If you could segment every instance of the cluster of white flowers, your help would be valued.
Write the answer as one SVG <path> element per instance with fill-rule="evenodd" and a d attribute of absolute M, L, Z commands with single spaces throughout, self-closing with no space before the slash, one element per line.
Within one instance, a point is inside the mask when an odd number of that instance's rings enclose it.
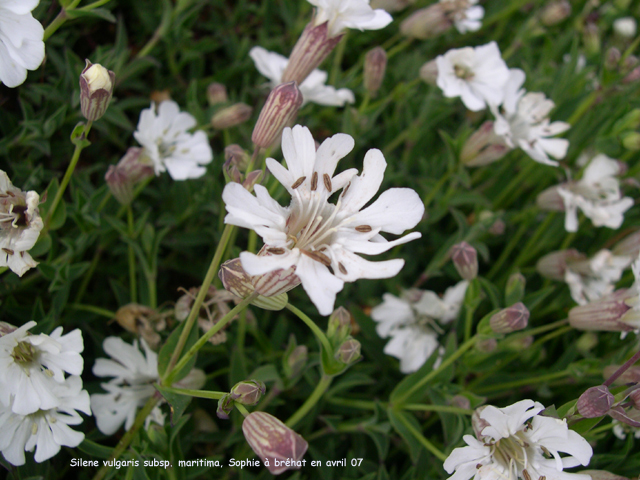
<path fill-rule="evenodd" d="M 392 337 L 384 349 L 384 353 L 400 359 L 400 370 L 404 373 L 410 373 L 419 369 L 437 349 L 442 354 L 443 350 L 438 339 L 439 335 L 443 333 L 441 326 L 456 320 L 460 311 L 469 282 L 462 281 L 453 287 L 448 288 L 442 299 L 434 292 L 415 289 L 406 290 L 399 298 L 389 293 L 383 294 L 383 303 L 372 309 L 371 316 L 377 323 L 376 331 L 383 338 Z M 434 365 L 434 369 L 439 365 L 439 360 Z"/>
<path fill-rule="evenodd" d="M 188 133 L 197 123 L 195 118 L 187 112 L 180 112 L 178 104 L 170 100 L 166 100 L 156 106 L 153 102 L 150 108 L 142 111 L 134 138 L 144 147 L 140 161 L 145 161 L 151 162 L 157 175 L 166 170 L 174 180 L 182 180 L 200 177 L 206 173 L 205 165 L 211 162 L 213 158 L 212 151 L 205 132 L 200 130 L 193 133 Z"/>
<path fill-rule="evenodd" d="M 566 473 L 564 469 L 588 464 L 593 453 L 592 449 L 588 442 L 577 433 L 569 429 L 565 420 L 539 415 L 545 408 L 540 403 L 529 400 L 524 400 L 504 408 L 497 408 L 493 406 L 485 406 L 475 412 L 473 420 L 476 437 L 466 434 L 463 438 L 467 446 L 454 449 L 444 463 L 444 469 L 452 475 L 448 480 L 467 480 L 471 478 L 478 480 L 500 479 L 511 480 L 521 479 L 526 480 L 544 479 L 581 480 L 590 480 L 590 475 Z M 568 455 L 561 458 L 560 452 Z"/>
<path fill-rule="evenodd" d="M 25 81 L 28 70 L 34 70 L 38 68 L 44 59 L 45 51 L 43 39 L 44 30 L 41 24 L 32 16 L 31 11 L 35 9 L 40 0 L 0 0 L 0 82 L 9 87 L 16 87 Z"/>
<path fill-rule="evenodd" d="M 404 260 L 397 259 L 374 263 L 359 257 L 358 253 L 376 255 L 421 236 L 415 232 L 392 241 L 385 239 L 380 233 L 400 234 L 416 225 L 421 219 L 424 212 L 424 205 L 415 191 L 405 188 L 393 188 L 383 192 L 375 202 L 361 210 L 376 194 L 382 183 L 386 162 L 381 152 L 375 149 L 369 150 L 365 156 L 363 172 L 359 177 L 356 169 L 350 169 L 334 176 L 337 163 L 354 148 L 354 140 L 350 135 L 338 134 L 325 140 L 316 151 L 314 140 L 308 128 L 297 125 L 293 129 L 285 128 L 282 137 L 282 150 L 288 169 L 271 157 L 266 162 L 269 170 L 291 195 L 292 199 L 289 207 L 283 207 L 273 200 L 264 186 L 255 185 L 255 197 L 239 183 L 228 183 L 222 193 L 228 213 L 225 223 L 252 229 L 263 238 L 265 256 L 243 251 L 240 256 L 244 270 L 250 275 L 259 275 L 276 270 L 285 270 L 293 267 L 305 290 L 322 315 L 329 315 L 333 310 L 336 294 L 343 288 L 344 282 L 352 282 L 360 278 L 376 279 L 394 277 L 404 265 Z M 329 197 L 340 191 L 336 205 L 328 202 Z"/>
<path fill-rule="evenodd" d="M 89 396 L 82 386 L 83 357 L 79 354 L 84 350 L 81 332 L 77 329 L 62 336 L 62 327 L 58 327 L 49 335 L 41 334 L 33 335 L 28 332 L 37 322 L 31 321 L 18 328 L 4 323 L 0 325 L 0 402 L 0 451 L 13 466 L 25 464 L 25 451 L 35 451 L 35 462 L 41 462 L 55 456 L 62 446 L 77 447 L 84 438 L 84 434 L 71 429 L 69 425 L 79 425 L 83 420 L 78 411 L 91 415 Z"/>
<path fill-rule="evenodd" d="M 355 97 L 351 90 L 344 88 L 337 90 L 333 86 L 324 85 L 328 77 L 327 73 L 318 69 L 314 69 L 309 75 L 298 87 L 304 98 L 304 103 L 312 102 L 320 105 L 331 106 L 343 106 L 347 103 L 355 103 Z M 282 76 L 288 64 L 288 58 L 274 52 L 270 52 L 261 47 L 253 47 L 249 53 L 255 64 L 258 71 L 270 80 L 269 87 L 274 88 L 281 84 Z"/>

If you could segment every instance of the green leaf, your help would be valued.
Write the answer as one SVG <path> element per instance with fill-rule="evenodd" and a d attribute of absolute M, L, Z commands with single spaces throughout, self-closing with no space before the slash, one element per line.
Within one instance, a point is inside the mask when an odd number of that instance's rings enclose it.
<path fill-rule="evenodd" d="M 92 144 L 86 139 L 85 132 L 85 125 L 83 122 L 79 122 L 74 128 L 71 134 L 70 138 L 72 143 L 78 148 L 84 148 Z"/>
<path fill-rule="evenodd" d="M 401 381 L 394 389 L 391 393 L 390 398 L 390 403 L 394 403 L 399 399 L 407 392 L 412 389 L 414 385 L 421 381 L 423 377 L 432 371 L 439 354 L 436 349 L 421 368 Z M 418 401 L 422 399 L 426 390 L 429 385 L 425 385 L 412 393 L 412 395 L 405 400 L 406 403 L 410 403 L 414 400 Z"/>
<path fill-rule="evenodd" d="M 181 333 L 186 322 L 183 322 L 174 330 L 161 349 L 158 355 L 158 370 L 160 378 L 164 376 L 172 355 L 175 350 Z M 198 339 L 198 331 L 197 322 L 194 322 L 182 352 L 182 356 L 188 351 L 190 347 L 194 345 Z M 194 355 L 180 372 L 175 376 L 174 381 L 177 381 L 185 377 L 192 370 L 197 355 Z"/>
<path fill-rule="evenodd" d="M 51 207 L 59 188 L 59 183 L 56 177 L 51 181 L 46 191 L 46 201 L 40 204 L 41 217 L 46 217 Z M 66 205 L 63 199 L 61 200 L 49 222 L 49 231 L 53 231 L 62 227 L 66 220 Z"/>
<path fill-rule="evenodd" d="M 105 20 L 111 23 L 116 23 L 116 18 L 109 10 L 101 8 L 97 8 L 90 10 L 86 10 L 76 9 L 68 11 L 66 13 L 67 18 L 73 19 L 82 18 L 96 18 L 100 19 Z"/>
<path fill-rule="evenodd" d="M 421 431 L 422 428 L 414 416 L 403 411 L 397 410 L 393 408 L 388 408 L 387 413 L 391 424 L 396 431 L 403 439 L 409 447 L 409 451 L 412 461 L 416 462 L 421 449 L 423 448 L 421 444 L 409 430 L 401 418 L 402 418 L 413 426 L 417 431 Z"/>
<path fill-rule="evenodd" d="M 50 234 L 46 233 L 44 236 L 40 236 L 37 241 L 33 248 L 29 252 L 32 257 L 37 257 L 45 255 L 51 248 L 52 244 L 52 240 Z"/>
<path fill-rule="evenodd" d="M 596 418 L 583 419 L 571 426 L 571 429 L 583 436 L 602 421 L 606 417 L 600 417 Z"/>
<path fill-rule="evenodd" d="M 93 457 L 104 459 L 109 459 L 113 451 L 113 447 L 107 447 L 94 442 L 85 438 L 80 444 L 77 448 L 82 452 L 87 454 Z"/>
<path fill-rule="evenodd" d="M 169 403 L 171 411 L 171 424 L 173 427 L 180 418 L 192 400 L 192 396 L 178 394 L 168 390 L 160 385 L 154 383 L 154 387 L 158 390 L 165 400 Z"/>

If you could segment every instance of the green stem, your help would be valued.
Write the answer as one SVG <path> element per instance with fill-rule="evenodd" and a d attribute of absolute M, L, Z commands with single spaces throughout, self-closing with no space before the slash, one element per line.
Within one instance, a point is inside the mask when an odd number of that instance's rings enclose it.
<path fill-rule="evenodd" d="M 471 308 L 465 307 L 465 323 L 464 338 L 465 342 L 469 341 L 472 335 L 473 321 L 473 317 L 475 312 L 475 308 Z M 475 278 L 474 281 L 478 281 Z"/>
<path fill-rule="evenodd" d="M 85 11 L 89 11 L 99 7 L 111 1 L 112 0 L 97 0 L 97 1 L 93 3 L 80 8 L 79 10 Z"/>
<path fill-rule="evenodd" d="M 525 234 L 529 226 L 530 221 L 524 222 L 524 220 L 519 229 L 516 233 L 511 239 L 507 245 L 503 250 L 500 256 L 493 266 L 486 277 L 491 280 L 501 269 L 503 264 L 509 257 L 514 248 L 519 245 L 521 237 Z"/>
<path fill-rule="evenodd" d="M 176 376 L 186 365 L 190 360 L 206 343 L 211 337 L 217 333 L 237 315 L 247 307 L 258 295 L 256 292 L 244 299 L 221 319 L 210 329 L 198 339 L 198 340 L 175 365 L 172 369 L 168 368 L 161 382 L 162 386 L 171 386 Z M 188 331 L 185 324 L 184 331 Z"/>
<path fill-rule="evenodd" d="M 340 398 L 329 397 L 327 400 L 328 403 L 365 410 L 375 410 L 377 403 L 373 401 L 359 400 Z M 379 404 L 384 405 L 384 402 L 379 402 Z"/>
<path fill-rule="evenodd" d="M 509 336 L 509 339 L 519 338 L 522 337 L 533 336 L 565 325 L 568 323 L 568 319 L 564 319 L 559 321 L 558 321 L 532 329 L 519 332 L 513 334 Z"/>
<path fill-rule="evenodd" d="M 77 142 L 69 165 L 52 203 L 45 218 L 43 231 L 40 235 L 44 235 L 48 230 L 51 219 L 57 207 L 60 202 L 68 184 L 72 176 L 80 156 L 81 152 L 85 146 L 83 141 Z M 85 125 L 83 130 L 82 139 L 86 139 L 93 123 L 89 120 Z"/>
<path fill-rule="evenodd" d="M 117 460 L 120 456 L 130 444 L 138 430 L 143 426 L 146 419 L 161 398 L 154 395 L 147 402 L 144 406 L 138 413 L 132 428 L 123 435 L 113 452 L 109 460 Z M 93 478 L 93 480 L 102 480 L 108 472 L 111 467 L 105 464 L 96 474 Z"/>
<path fill-rule="evenodd" d="M 232 225 L 226 225 L 204 280 L 199 290 L 188 317 L 187 318 L 182 332 L 175 349 L 171 357 L 166 372 L 167 372 L 162 384 L 166 384 L 165 380 L 177 362 L 181 354 L 190 332 L 196 320 L 203 302 L 211 284 L 218 270 L 222 256 L 229 238 L 234 228 Z"/>
<path fill-rule="evenodd" d="M 235 405 L 234 403 L 236 409 L 245 417 L 246 417 L 249 415 L 249 411 L 241 404 L 236 402 Z"/>
<path fill-rule="evenodd" d="M 316 387 L 312 393 L 303 404 L 285 423 L 290 428 L 294 427 L 311 409 L 319 401 L 330 385 L 333 377 L 323 375 Z"/>
<path fill-rule="evenodd" d="M 442 187 L 449 179 L 454 171 L 454 170 L 450 169 L 442 176 L 440 178 L 436 184 L 429 192 L 424 198 L 423 201 L 425 208 L 427 210 L 432 200 Z"/>
<path fill-rule="evenodd" d="M 438 368 L 433 370 L 410 388 L 398 399 L 396 403 L 402 405 L 406 399 L 410 397 L 414 392 L 429 382 L 447 368 L 459 358 L 467 351 L 475 345 L 476 339 L 474 336 L 459 347 L 457 351 L 443 361 Z"/>
<path fill-rule="evenodd" d="M 318 327 L 314 321 L 303 312 L 291 304 L 290 303 L 285 307 L 301 319 L 312 331 L 316 336 L 322 345 L 324 349 L 328 352 L 332 352 L 333 350 L 329 341 L 324 332 Z"/>
<path fill-rule="evenodd" d="M 112 319 L 116 318 L 116 313 L 112 311 L 103 308 L 89 305 L 74 303 L 69 305 L 72 309 L 90 312 L 99 315 Z"/>
<path fill-rule="evenodd" d="M 520 172 L 507 186 L 494 201 L 493 206 L 493 210 L 496 211 L 500 209 L 507 198 L 512 197 L 513 191 L 523 187 L 522 186 L 523 182 L 530 176 L 532 171 L 535 167 L 535 162 L 528 162 L 522 169 Z"/>
<path fill-rule="evenodd" d="M 130 243 L 128 246 L 129 280 L 130 284 L 130 303 L 137 303 L 137 290 L 136 267 L 135 253 L 132 245 Z M 130 203 L 127 207 L 127 211 L 128 233 L 131 241 L 134 241 L 134 226 L 133 213 L 131 205 Z"/>
<path fill-rule="evenodd" d="M 474 410 L 468 409 L 447 405 L 420 404 L 410 404 L 402 406 L 403 410 L 416 411 L 430 411 L 450 413 L 466 415 L 473 415 Z"/>
<path fill-rule="evenodd" d="M 99 263 L 103 250 L 102 246 L 98 246 L 88 270 L 87 271 L 84 276 L 81 284 L 77 292 L 75 299 L 75 303 L 81 303 L 82 299 Z"/>
<path fill-rule="evenodd" d="M 404 415 L 401 414 L 396 416 L 404 425 L 411 434 L 430 452 L 440 460 L 444 462 L 448 456 L 441 451 L 421 434 L 420 432 L 416 430 L 414 426 L 406 419 Z"/>
<path fill-rule="evenodd" d="M 573 373 L 567 370 L 562 370 L 564 371 L 551 373 L 534 377 L 525 378 L 513 381 L 495 385 L 490 385 L 484 388 L 480 388 L 473 393 L 483 394 L 501 390 L 510 390 L 514 388 L 525 386 L 530 386 L 536 384 L 558 379 L 571 375 Z"/>
<path fill-rule="evenodd" d="M 187 396 L 209 399 L 218 400 L 224 397 L 228 392 L 207 391 L 203 390 L 198 390 L 178 388 L 173 387 L 163 386 L 162 389 L 171 393 Z"/>
<path fill-rule="evenodd" d="M 533 257 L 541 247 L 538 241 L 542 235 L 546 232 L 555 218 L 555 212 L 550 212 L 522 249 L 520 253 L 513 263 L 513 267 L 518 268 L 524 261 Z"/>

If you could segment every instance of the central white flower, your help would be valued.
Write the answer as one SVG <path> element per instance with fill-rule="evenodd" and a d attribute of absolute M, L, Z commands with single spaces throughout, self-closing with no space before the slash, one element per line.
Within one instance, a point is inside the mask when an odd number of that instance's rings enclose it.
<path fill-rule="evenodd" d="M 249 275 L 260 275 L 271 271 L 293 267 L 304 288 L 322 315 L 329 315 L 333 310 L 336 293 L 342 290 L 344 282 L 352 282 L 359 278 L 390 278 L 397 274 L 404 264 L 403 260 L 397 259 L 373 263 L 355 254 L 380 254 L 395 246 L 420 237 L 420 233 L 415 232 L 393 241 L 387 241 L 380 233 L 400 234 L 416 225 L 423 216 L 424 206 L 416 192 L 405 188 L 395 188 L 383 192 L 377 200 L 365 209 L 361 210 L 374 196 L 382 183 L 386 162 L 381 152 L 375 149 L 369 150 L 365 156 L 363 174 L 359 176 L 354 168 L 333 176 L 338 161 L 351 151 L 354 145 L 353 138 L 345 134 L 338 134 L 324 141 L 316 151 L 313 137 L 307 127 L 298 126 L 284 129 L 282 140 L 282 150 L 288 169 L 272 158 L 267 159 L 267 165 L 272 174 L 283 184 L 292 197 L 290 207 L 283 207 L 270 197 L 266 187 L 255 185 L 255 197 L 239 184 L 230 182 L 224 189 L 223 196 L 228 214 L 225 218 L 226 223 L 252 229 L 263 238 L 265 245 L 258 256 L 244 251 L 240 256 L 243 267 Z M 336 205 L 328 203 L 328 197 L 341 190 Z"/>

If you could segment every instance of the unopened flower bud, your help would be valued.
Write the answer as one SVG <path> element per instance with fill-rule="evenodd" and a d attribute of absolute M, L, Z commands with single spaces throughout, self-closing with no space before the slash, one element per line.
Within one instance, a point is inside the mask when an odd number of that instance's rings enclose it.
<path fill-rule="evenodd" d="M 361 356 L 361 343 L 351 337 L 350 337 L 345 341 L 343 342 L 337 350 L 335 354 L 335 358 L 344 364 L 349 365 L 353 363 L 358 360 Z"/>
<path fill-rule="evenodd" d="M 464 409 L 468 409 L 467 410 L 471 408 L 471 404 L 470 399 L 463 395 L 455 395 L 450 399 L 448 403 L 453 406 Z"/>
<path fill-rule="evenodd" d="M 382 47 L 377 47 L 367 52 L 365 57 L 364 70 L 364 86 L 371 96 L 375 97 L 381 86 L 385 74 L 387 63 L 387 55 L 385 51 Z"/>
<path fill-rule="evenodd" d="M 118 202 L 124 205 L 128 205 L 132 202 L 134 186 L 147 178 L 154 176 L 154 169 L 151 163 L 146 162 L 146 158 L 143 148 L 134 147 L 130 147 L 117 165 L 111 165 L 105 175 L 105 180 L 111 192 Z"/>
<path fill-rule="evenodd" d="M 542 257 L 536 264 L 536 269 L 543 277 L 559 281 L 564 281 L 566 269 L 568 264 L 579 261 L 584 260 L 586 257 L 574 249 L 565 250 L 552 252 Z"/>
<path fill-rule="evenodd" d="M 211 119 L 211 124 L 214 129 L 223 130 L 243 123 L 250 119 L 252 114 L 253 108 L 243 103 L 238 103 L 222 109 L 216 112 Z"/>
<path fill-rule="evenodd" d="M 438 69 L 435 59 L 429 61 L 422 65 L 419 72 L 419 77 L 426 83 L 433 86 L 437 85 Z"/>
<path fill-rule="evenodd" d="M 548 188 L 543 191 L 537 196 L 536 201 L 537 205 L 541 210 L 550 211 L 565 211 L 565 205 L 562 197 L 559 192 L 559 186 L 556 185 Z"/>
<path fill-rule="evenodd" d="M 519 302 L 493 315 L 490 319 L 490 325 L 492 330 L 496 333 L 504 334 L 514 332 L 526 328 L 528 324 L 528 320 L 530 315 L 529 311 L 522 302 Z"/>
<path fill-rule="evenodd" d="M 639 80 L 640 80 L 640 67 L 634 67 L 622 80 L 622 84 L 627 84 L 635 82 Z"/>
<path fill-rule="evenodd" d="M 589 54 L 594 55 L 599 54 L 601 46 L 601 42 L 599 28 L 595 23 L 590 22 L 586 23 L 583 29 L 583 40 L 586 49 Z"/>
<path fill-rule="evenodd" d="M 235 402 L 247 405 L 256 405 L 260 399 L 266 392 L 266 388 L 263 382 L 256 380 L 247 380 L 238 383 L 232 387 L 230 393 L 231 397 Z"/>
<path fill-rule="evenodd" d="M 115 81 L 115 73 L 98 64 L 93 64 L 88 60 L 86 60 L 86 65 L 80 76 L 80 94 L 81 110 L 84 117 L 90 121 L 95 121 L 102 117 L 106 111 L 113 92 Z"/>
<path fill-rule="evenodd" d="M 595 418 L 603 416 L 607 414 L 615 402 L 615 399 L 606 386 L 600 385 L 601 386 L 592 387 L 586 390 L 579 398 L 577 404 L 578 413 L 586 418 Z"/>
<path fill-rule="evenodd" d="M 508 305 L 514 302 L 520 301 L 524 296 L 526 281 L 525 277 L 521 273 L 518 272 L 511 274 L 507 281 L 505 289 L 505 300 Z"/>
<path fill-rule="evenodd" d="M 272 90 L 268 96 L 254 128 L 252 135 L 252 140 L 255 145 L 260 147 L 267 148 L 279 138 L 283 129 L 290 121 L 294 119 L 303 101 L 303 97 L 295 82 L 289 82 L 278 86 Z"/>
<path fill-rule="evenodd" d="M 11 333 L 16 330 L 18 328 L 6 322 L 0 322 L 0 337 Z"/>
<path fill-rule="evenodd" d="M 351 332 L 351 328 L 352 316 L 348 310 L 341 306 L 335 310 L 330 316 L 328 321 L 327 336 L 330 339 L 334 341 L 334 345 L 338 345 L 348 337 Z"/>
<path fill-rule="evenodd" d="M 638 327 L 633 325 L 638 322 L 633 314 L 635 311 L 628 305 L 627 301 L 633 296 L 633 292 L 625 289 L 621 289 L 596 301 L 583 305 L 572 308 L 569 312 L 569 322 L 571 326 L 579 330 L 609 331 L 628 332 L 635 330 Z M 629 323 L 625 323 L 629 312 Z"/>
<path fill-rule="evenodd" d="M 630 399 L 632 403 L 633 401 L 634 407 L 635 409 L 640 410 L 640 389 L 636 389 L 629 394 L 629 401 Z"/>
<path fill-rule="evenodd" d="M 640 133 L 636 132 L 628 132 L 622 135 L 622 144 L 624 148 L 628 150 L 635 151 L 640 150 Z"/>
<path fill-rule="evenodd" d="M 118 309 L 116 313 L 115 319 L 119 325 L 128 331 L 144 339 L 152 348 L 156 348 L 161 343 L 161 337 L 157 330 L 161 330 L 165 328 L 164 321 L 152 323 L 151 318 L 156 312 L 152 309 L 143 305 L 131 303 Z"/>
<path fill-rule="evenodd" d="M 640 428 L 640 411 L 636 410 L 632 408 L 627 412 L 621 405 L 617 405 L 612 407 L 608 414 L 614 419 L 620 422 L 630 426 L 634 428 Z"/>
<path fill-rule="evenodd" d="M 494 121 L 487 121 L 482 124 L 480 128 L 469 137 L 463 146 L 460 156 L 461 163 L 469 167 L 476 167 L 490 164 L 502 158 L 508 153 L 510 149 L 494 131 Z"/>
<path fill-rule="evenodd" d="M 625 477 L 603 470 L 581 470 L 579 474 L 589 475 L 592 480 L 630 480 L 629 478 Z"/>
<path fill-rule="evenodd" d="M 604 65 L 606 69 L 611 71 L 616 69 L 621 59 L 621 53 L 619 49 L 615 47 L 611 47 L 606 51 L 605 56 Z"/>
<path fill-rule="evenodd" d="M 304 366 L 307 362 L 308 358 L 308 348 L 304 345 L 299 345 L 292 350 L 286 358 L 286 365 L 285 372 L 288 378 L 292 378 L 299 374 Z"/>
<path fill-rule="evenodd" d="M 249 154 L 237 144 L 232 144 L 225 147 L 224 154 L 225 161 L 224 166 L 226 168 L 233 166 L 237 167 L 237 169 L 241 171 L 245 171 L 249 165 L 250 159 Z"/>
<path fill-rule="evenodd" d="M 450 253 L 453 263 L 457 271 L 463 279 L 469 281 L 474 279 L 477 277 L 478 269 L 477 250 L 465 241 L 453 246 Z"/>
<path fill-rule="evenodd" d="M 218 402 L 218 406 L 216 411 L 216 415 L 221 419 L 229 419 L 230 414 L 234 407 L 234 403 L 233 399 L 230 394 L 225 394 Z"/>
<path fill-rule="evenodd" d="M 278 419 L 267 413 L 258 411 L 249 414 L 244 420 L 242 426 L 243 433 L 249 445 L 262 461 L 272 475 L 278 475 L 289 469 L 298 469 L 303 465 L 300 461 L 308 448 L 308 443 L 298 434 Z"/>
<path fill-rule="evenodd" d="M 427 39 L 437 37 L 450 29 L 453 25 L 452 21 L 448 18 L 447 13 L 442 3 L 435 3 L 428 7 L 417 10 L 403 21 L 400 26 L 400 32 L 407 37 L 419 39 Z"/>
<path fill-rule="evenodd" d="M 566 0 L 554 0 L 544 6 L 540 15 L 540 20 L 543 25 L 550 26 L 557 24 L 568 18 L 571 13 L 571 4 Z"/>
<path fill-rule="evenodd" d="M 262 180 L 263 174 L 262 170 L 254 170 L 256 171 L 249 172 L 246 177 L 242 184 L 245 189 L 249 191 L 253 191 L 254 186 Z"/>
<path fill-rule="evenodd" d="M 637 30 L 637 21 L 632 17 L 625 17 L 617 19 L 613 22 L 613 29 L 616 35 L 622 38 L 627 39 L 631 39 L 635 37 Z"/>
<path fill-rule="evenodd" d="M 207 98 L 210 105 L 215 105 L 227 102 L 228 100 L 227 90 L 225 86 L 220 83 L 215 82 L 208 85 L 207 90 Z"/>
<path fill-rule="evenodd" d="M 475 347 L 479 352 L 486 353 L 490 353 L 496 350 L 498 346 L 497 340 L 494 338 L 486 338 L 484 339 L 480 339 L 475 343 Z"/>
<path fill-rule="evenodd" d="M 316 26 L 312 20 L 305 28 L 293 49 L 286 67 L 283 73 L 281 82 L 284 83 L 295 81 L 299 86 L 304 81 L 311 72 L 319 66 L 340 41 L 344 34 L 341 33 L 330 37 L 328 28 L 329 24 L 328 21 Z"/>

